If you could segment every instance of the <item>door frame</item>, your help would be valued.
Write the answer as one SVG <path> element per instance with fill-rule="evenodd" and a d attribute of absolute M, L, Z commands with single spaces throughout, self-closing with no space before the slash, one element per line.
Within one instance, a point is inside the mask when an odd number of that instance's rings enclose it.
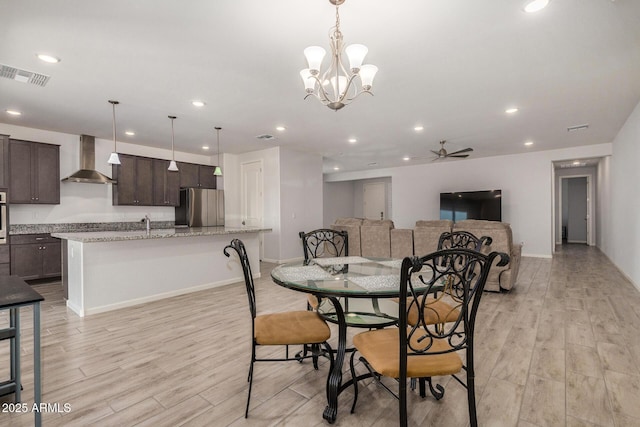
<path fill-rule="evenodd" d="M 562 214 L 563 202 L 562 185 L 564 179 L 581 178 L 586 178 L 587 186 L 587 222 L 586 226 L 587 236 L 587 246 L 595 246 L 595 231 L 592 227 L 595 219 L 595 204 L 592 198 L 592 177 L 588 174 L 577 174 L 575 175 L 571 175 L 559 176 L 558 195 L 558 206 L 557 210 L 558 216 L 556 225 L 558 231 L 560 229 L 560 236 L 562 236 L 561 232 L 562 228 Z M 554 235 L 554 243 L 557 243 L 555 239 L 555 232 Z"/>

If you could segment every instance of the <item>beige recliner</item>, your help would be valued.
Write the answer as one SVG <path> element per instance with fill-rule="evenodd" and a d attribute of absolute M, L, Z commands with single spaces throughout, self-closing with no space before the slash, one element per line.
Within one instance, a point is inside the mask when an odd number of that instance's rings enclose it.
<path fill-rule="evenodd" d="M 509 290 L 513 287 L 516 281 L 521 257 L 522 245 L 513 243 L 511 226 L 507 223 L 493 221 L 479 220 L 464 220 L 455 223 L 453 227 L 454 231 L 460 230 L 469 232 L 477 236 L 488 236 L 492 238 L 492 244 L 488 246 L 487 251 L 492 252 L 492 251 L 503 252 L 509 255 L 510 259 L 509 263 L 502 267 L 495 265 L 491 267 L 487 281 L 485 286 L 485 290 L 492 291 L 499 291 L 503 289 Z"/>
<path fill-rule="evenodd" d="M 391 246 L 390 233 L 393 228 L 394 230 L 394 224 L 392 220 L 374 220 L 364 219 L 360 228 L 361 255 L 365 257 L 382 257 L 387 258 L 391 256 Z"/>
<path fill-rule="evenodd" d="M 335 230 L 344 231 L 348 232 L 349 250 L 349 255 L 354 256 L 361 256 L 361 233 L 360 228 L 364 219 L 358 218 L 353 218 L 349 217 L 347 218 L 337 218 L 330 227 Z"/>
<path fill-rule="evenodd" d="M 452 220 L 420 220 L 416 222 L 413 232 L 414 242 L 414 252 L 416 256 L 424 256 L 437 250 L 440 235 L 445 232 L 451 232 L 453 224 Z"/>

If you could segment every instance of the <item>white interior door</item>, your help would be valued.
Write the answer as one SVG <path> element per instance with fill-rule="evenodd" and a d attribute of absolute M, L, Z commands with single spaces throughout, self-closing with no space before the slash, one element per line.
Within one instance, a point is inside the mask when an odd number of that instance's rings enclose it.
<path fill-rule="evenodd" d="M 378 220 L 387 218 L 386 207 L 386 185 L 383 181 L 378 183 L 367 183 L 363 185 L 363 214 L 365 218 Z"/>
<path fill-rule="evenodd" d="M 262 161 L 254 161 L 256 162 L 245 163 L 241 164 L 241 214 L 242 224 L 247 226 L 262 227 L 264 215 L 263 212 L 263 174 Z M 263 236 L 260 232 L 260 259 L 263 259 Z"/>

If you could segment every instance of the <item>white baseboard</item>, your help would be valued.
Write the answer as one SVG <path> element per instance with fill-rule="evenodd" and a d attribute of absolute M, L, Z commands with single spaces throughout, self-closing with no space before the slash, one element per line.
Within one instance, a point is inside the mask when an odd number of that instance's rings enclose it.
<path fill-rule="evenodd" d="M 552 259 L 552 255 L 544 254 L 532 254 L 526 253 L 528 254 L 524 254 L 520 255 L 523 257 L 542 258 L 548 259 Z"/>

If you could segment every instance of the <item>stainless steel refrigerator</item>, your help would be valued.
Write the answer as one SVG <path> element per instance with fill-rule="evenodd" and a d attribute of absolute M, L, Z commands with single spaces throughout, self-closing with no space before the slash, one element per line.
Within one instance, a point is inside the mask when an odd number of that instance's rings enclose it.
<path fill-rule="evenodd" d="M 175 220 L 176 226 L 200 227 L 217 226 L 225 226 L 224 201 L 224 194 L 223 190 L 192 188 L 180 189 L 180 206 L 175 208 Z"/>

